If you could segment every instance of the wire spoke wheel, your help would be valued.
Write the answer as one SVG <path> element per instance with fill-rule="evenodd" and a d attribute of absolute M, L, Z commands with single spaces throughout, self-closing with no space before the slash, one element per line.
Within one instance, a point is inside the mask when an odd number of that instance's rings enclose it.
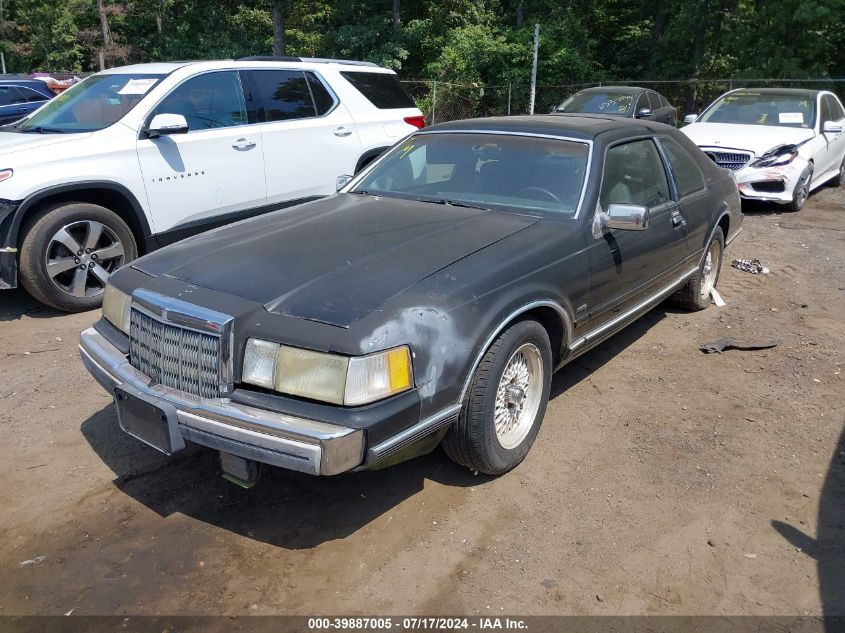
<path fill-rule="evenodd" d="M 701 296 L 702 300 L 708 301 L 710 295 L 716 284 L 719 271 L 719 260 L 721 253 L 721 243 L 714 239 L 711 243 L 705 258 L 702 273 Z"/>
<path fill-rule="evenodd" d="M 45 259 L 45 268 L 48 276 L 52 283 L 63 292 L 76 298 L 95 297 L 102 294 L 110 274 L 125 263 L 125 247 L 114 231 L 103 223 L 91 220 L 85 220 L 67 224 L 57 231 L 48 242 Z"/>
<path fill-rule="evenodd" d="M 512 449 L 518 446 L 529 433 L 534 423 L 542 398 L 544 381 L 542 356 L 539 349 L 533 343 L 526 343 L 517 349 L 508 360 L 498 385 L 495 404 L 494 421 L 497 441 L 504 449 Z"/>

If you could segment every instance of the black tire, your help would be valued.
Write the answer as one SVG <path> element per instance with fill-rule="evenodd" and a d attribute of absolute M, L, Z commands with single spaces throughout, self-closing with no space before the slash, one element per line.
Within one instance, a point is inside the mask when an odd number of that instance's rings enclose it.
<path fill-rule="evenodd" d="M 830 184 L 834 187 L 841 187 L 845 182 L 845 158 L 844 156 L 842 162 L 840 165 L 839 172 L 835 177 L 830 180 Z"/>
<path fill-rule="evenodd" d="M 548 402 L 552 371 L 552 353 L 548 334 L 541 324 L 533 320 L 523 320 L 511 326 L 497 338 L 485 355 L 475 372 L 457 420 L 448 430 L 442 443 L 445 452 L 453 461 L 474 471 L 490 475 L 499 475 L 510 471 L 523 461 L 539 432 Z M 539 405 L 529 427 L 526 421 L 527 434 L 514 447 L 506 448 L 500 443 L 495 424 L 495 407 L 501 379 L 510 361 L 523 346 L 539 351 L 539 364 L 542 368 L 542 375 L 537 383 Z"/>
<path fill-rule="evenodd" d="M 725 239 L 721 228 L 717 226 L 712 237 L 706 248 L 704 256 L 697 272 L 691 277 L 680 291 L 674 297 L 676 303 L 681 307 L 692 311 L 702 310 L 708 307 L 710 303 L 710 291 L 705 289 L 709 278 L 709 273 L 706 269 L 707 265 L 707 255 L 715 243 L 719 249 L 715 264 L 711 258 L 711 267 L 715 265 L 715 276 L 712 283 L 712 288 L 716 288 L 721 269 L 725 243 Z"/>
<path fill-rule="evenodd" d="M 106 277 L 114 270 L 137 257 L 137 247 L 133 234 L 125 222 L 112 211 L 95 204 L 71 202 L 48 206 L 37 213 L 24 227 L 19 259 L 19 273 L 21 284 L 37 300 L 59 310 L 70 312 L 90 310 L 100 306 Z M 99 236 L 88 253 L 84 251 L 88 238 L 94 240 L 97 225 L 101 225 Z M 71 267 L 52 275 L 48 268 L 48 259 L 58 268 Z M 74 253 L 68 244 L 79 246 L 82 254 Z M 61 235 L 63 240 L 56 239 Z"/>
<path fill-rule="evenodd" d="M 809 196 L 809 190 L 813 172 L 813 165 L 809 164 L 797 182 L 793 192 L 792 201 L 786 205 L 786 209 L 790 212 L 800 212 Z"/>

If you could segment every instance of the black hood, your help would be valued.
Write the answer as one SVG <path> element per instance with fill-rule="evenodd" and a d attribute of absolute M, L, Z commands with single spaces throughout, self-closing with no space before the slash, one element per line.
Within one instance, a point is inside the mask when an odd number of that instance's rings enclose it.
<path fill-rule="evenodd" d="M 172 245 L 136 261 L 132 266 L 154 276 L 167 275 L 200 286 L 258 302 L 272 312 L 346 327 L 376 309 L 389 298 L 459 260 L 537 222 L 538 218 L 431 203 L 348 194 L 341 194 L 217 229 Z"/>

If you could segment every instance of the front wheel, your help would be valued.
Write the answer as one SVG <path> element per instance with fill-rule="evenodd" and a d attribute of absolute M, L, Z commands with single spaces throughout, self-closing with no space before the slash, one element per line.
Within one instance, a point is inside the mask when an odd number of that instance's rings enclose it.
<path fill-rule="evenodd" d="M 813 168 L 810 164 L 798 181 L 793 192 L 792 201 L 786 205 L 788 211 L 793 212 L 797 212 L 801 210 L 809 196 L 810 192 L 810 185 L 813 173 Z"/>
<path fill-rule="evenodd" d="M 59 310 L 75 312 L 93 309 L 100 305 L 109 275 L 123 265 L 137 257 L 137 247 L 131 231 L 125 222 L 113 212 L 101 206 L 88 203 L 64 203 L 41 210 L 25 227 L 20 252 L 20 273 L 22 286 L 36 299 Z"/>
<path fill-rule="evenodd" d="M 457 421 L 450 428 L 443 440 L 443 448 L 450 459 L 475 471 L 491 475 L 498 475 L 512 470 L 525 458 L 539 431 L 547 406 L 551 381 L 552 357 L 549 337 L 544 327 L 534 320 L 526 320 L 514 324 L 498 337 L 485 355 L 475 372 Z"/>
<path fill-rule="evenodd" d="M 676 296 L 677 302 L 681 307 L 691 310 L 702 310 L 709 306 L 711 294 L 717 283 L 721 268 L 725 241 L 724 235 L 721 227 L 717 227 L 714 232 L 698 271 L 691 277 Z"/>

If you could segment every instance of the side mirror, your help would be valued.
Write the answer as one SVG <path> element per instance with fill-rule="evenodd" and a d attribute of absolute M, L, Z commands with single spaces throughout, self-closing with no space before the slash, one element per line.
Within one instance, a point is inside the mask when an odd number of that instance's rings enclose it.
<path fill-rule="evenodd" d="M 343 188 L 353 179 L 352 175 L 345 174 L 343 175 L 339 175 L 336 179 L 336 191 L 340 191 Z"/>
<path fill-rule="evenodd" d="M 843 127 L 841 123 L 836 122 L 828 120 L 824 123 L 822 131 L 824 133 L 830 133 L 837 134 L 843 132 Z"/>
<path fill-rule="evenodd" d="M 637 113 L 636 118 L 648 118 L 654 115 L 652 109 L 648 108 L 640 108 Z"/>
<path fill-rule="evenodd" d="M 698 115 L 696 114 L 689 114 L 684 117 L 684 122 L 685 124 L 689 124 L 693 123 L 698 119 Z"/>
<path fill-rule="evenodd" d="M 635 205 L 621 204 L 610 204 L 607 211 L 602 214 L 602 224 L 604 229 L 635 230 L 639 231 L 646 229 L 649 221 L 649 212 L 647 207 Z"/>
<path fill-rule="evenodd" d="M 165 113 L 155 115 L 149 125 L 144 131 L 149 138 L 157 138 L 163 135 L 182 134 L 189 132 L 189 127 L 185 117 L 181 114 Z"/>
<path fill-rule="evenodd" d="M 554 113 L 557 111 L 558 107 L 557 105 L 551 105 L 549 109 L 549 114 Z"/>

